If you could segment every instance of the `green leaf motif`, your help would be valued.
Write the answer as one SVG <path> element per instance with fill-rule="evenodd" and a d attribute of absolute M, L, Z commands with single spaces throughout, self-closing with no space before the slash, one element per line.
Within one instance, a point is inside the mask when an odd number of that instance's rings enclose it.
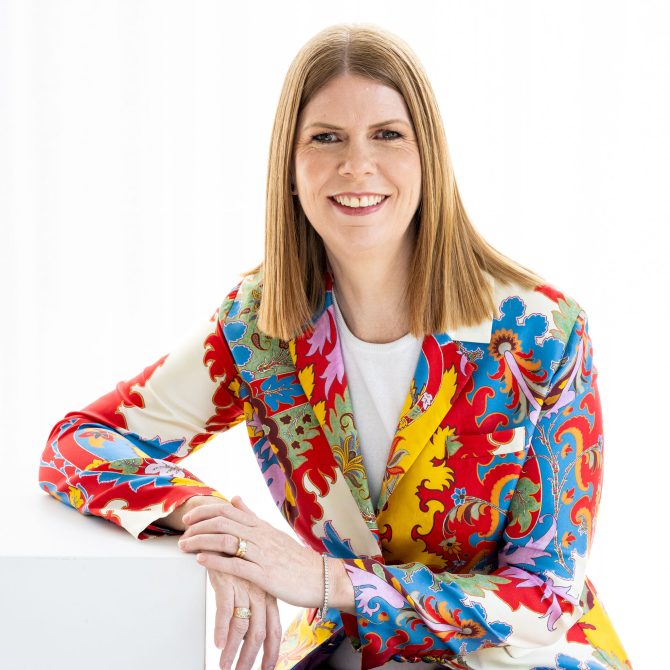
<path fill-rule="evenodd" d="M 426 569 L 425 566 L 417 562 L 412 562 L 405 564 L 408 567 L 404 570 L 404 574 L 402 578 L 404 582 L 408 583 L 412 583 L 414 574 Z"/>
<path fill-rule="evenodd" d="M 510 525 L 518 523 L 522 532 L 528 531 L 531 521 L 531 513 L 540 510 L 540 504 L 533 496 L 539 491 L 540 487 L 529 479 L 523 476 L 518 483 L 510 504 Z"/>
<path fill-rule="evenodd" d="M 558 302 L 559 310 L 552 310 L 554 321 L 557 327 L 551 330 L 551 335 L 556 338 L 567 344 L 573 326 L 579 314 L 582 310 L 579 304 L 571 298 L 566 301 L 559 298 Z"/>
<path fill-rule="evenodd" d="M 305 403 L 279 412 L 272 416 L 271 420 L 276 426 L 281 439 L 287 447 L 286 453 L 293 469 L 296 470 L 302 466 L 306 459 L 306 453 L 313 449 L 311 441 L 318 433 L 318 422 L 309 403 Z"/>
<path fill-rule="evenodd" d="M 382 566 L 381 565 L 377 563 L 373 563 L 372 566 L 373 573 L 378 577 L 383 580 L 386 581 L 387 578 Z"/>
<path fill-rule="evenodd" d="M 125 459 L 120 459 L 109 462 L 109 469 L 121 471 L 125 475 L 137 473 L 142 463 L 142 458 L 127 458 Z"/>
<path fill-rule="evenodd" d="M 473 508 L 471 514 L 471 518 L 475 520 L 479 520 L 480 511 L 484 510 L 486 506 L 484 504 L 478 503 L 473 506 Z"/>
<path fill-rule="evenodd" d="M 510 583 L 510 579 L 504 577 L 477 573 L 471 573 L 467 575 L 460 575 L 446 572 L 436 575 L 436 579 L 442 582 L 450 583 L 454 583 L 461 588 L 464 593 L 470 596 L 481 597 L 485 595 L 485 591 L 498 591 L 498 584 L 505 584 Z"/>
<path fill-rule="evenodd" d="M 458 450 L 462 447 L 462 443 L 453 435 L 446 435 L 446 448 L 448 456 L 452 456 L 456 454 Z"/>
<path fill-rule="evenodd" d="M 324 432 L 330 444 L 338 444 L 344 442 L 349 435 L 353 434 L 354 430 L 353 423 L 353 410 L 350 403 L 347 403 L 344 397 L 336 393 L 334 406 L 330 411 Z"/>
<path fill-rule="evenodd" d="M 610 667 L 615 670 L 629 670 L 630 666 L 626 663 L 615 656 L 614 653 L 609 653 L 599 648 L 594 655 L 595 659 L 603 663 L 606 667 Z"/>

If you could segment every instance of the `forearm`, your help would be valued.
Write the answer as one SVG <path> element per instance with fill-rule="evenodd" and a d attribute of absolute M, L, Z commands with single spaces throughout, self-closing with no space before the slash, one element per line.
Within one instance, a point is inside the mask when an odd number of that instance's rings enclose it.
<path fill-rule="evenodd" d="M 186 530 L 186 525 L 183 521 L 183 516 L 196 507 L 202 505 L 225 502 L 221 498 L 213 496 L 193 496 L 172 511 L 168 516 L 159 519 L 154 522 L 155 524 L 178 531 L 182 531 Z"/>

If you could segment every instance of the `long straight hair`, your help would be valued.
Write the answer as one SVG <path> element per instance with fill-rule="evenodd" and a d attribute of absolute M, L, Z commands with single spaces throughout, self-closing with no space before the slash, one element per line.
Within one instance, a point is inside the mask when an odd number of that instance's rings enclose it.
<path fill-rule="evenodd" d="M 499 282 L 512 283 L 531 289 L 545 282 L 540 276 L 503 255 L 487 243 L 475 229 L 466 213 L 455 181 L 442 120 L 434 93 L 422 65 L 408 45 L 398 37 L 375 25 L 346 23 L 331 26 L 318 33 L 303 46 L 290 65 L 282 89 L 272 130 L 267 179 L 264 261 L 242 275 L 262 274 L 262 293 L 257 319 L 257 327 L 269 336 L 289 340 L 312 328 L 312 316 L 322 309 L 325 292 L 324 280 L 327 258 L 323 242 L 307 219 L 297 197 L 291 194 L 295 135 L 299 114 L 319 90 L 340 74 L 362 76 L 387 86 L 401 94 L 406 103 L 418 142 L 422 173 L 421 199 L 413 220 L 415 243 L 406 292 L 411 333 L 417 337 L 478 323 L 488 316 L 495 316 L 495 308 L 489 284 L 482 273 L 487 272 Z"/>

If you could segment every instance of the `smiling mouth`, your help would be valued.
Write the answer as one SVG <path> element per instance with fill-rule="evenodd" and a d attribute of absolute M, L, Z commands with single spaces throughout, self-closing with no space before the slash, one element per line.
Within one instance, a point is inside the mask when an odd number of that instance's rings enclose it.
<path fill-rule="evenodd" d="M 387 200 L 391 196 L 383 194 L 378 194 L 382 196 L 381 200 L 373 205 L 364 206 L 358 205 L 346 205 L 340 202 L 333 196 L 328 196 L 329 199 L 337 205 L 351 209 L 371 209 L 380 205 Z"/>
<path fill-rule="evenodd" d="M 347 206 L 337 201 L 333 196 L 328 196 L 332 203 L 339 211 L 341 213 L 348 217 L 362 217 L 373 214 L 382 208 L 390 197 L 389 195 L 384 195 L 383 199 L 377 203 L 369 206 Z"/>

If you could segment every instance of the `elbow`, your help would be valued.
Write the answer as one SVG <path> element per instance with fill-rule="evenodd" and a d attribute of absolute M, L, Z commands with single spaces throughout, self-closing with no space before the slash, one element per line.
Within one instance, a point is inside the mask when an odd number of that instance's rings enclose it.
<path fill-rule="evenodd" d="M 69 435 L 73 426 L 77 424 L 75 413 L 69 413 L 52 427 L 40 456 L 38 468 L 38 484 L 40 489 L 62 502 L 78 509 L 76 498 L 73 494 L 72 479 L 75 475 L 77 470 L 71 460 L 70 448 L 63 438 L 67 437 L 71 442 Z"/>

